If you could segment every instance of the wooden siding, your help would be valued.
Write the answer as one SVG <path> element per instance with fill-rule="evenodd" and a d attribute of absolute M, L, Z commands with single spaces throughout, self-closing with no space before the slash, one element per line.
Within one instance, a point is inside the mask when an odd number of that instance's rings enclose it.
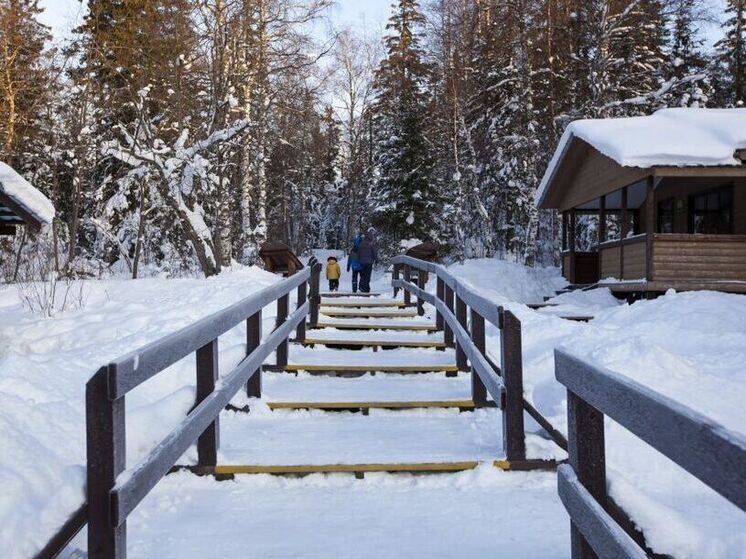
<path fill-rule="evenodd" d="M 656 282 L 667 281 L 746 281 L 746 235 L 698 235 L 656 234 L 653 251 L 653 278 Z"/>
<path fill-rule="evenodd" d="M 563 275 L 571 284 L 592 284 L 598 281 L 598 273 L 599 269 L 598 260 L 598 254 L 595 252 L 582 252 L 578 251 L 573 253 L 569 252 L 563 253 Z"/>
<path fill-rule="evenodd" d="M 641 279 L 646 277 L 646 244 L 644 241 L 624 245 L 624 262 L 623 279 L 627 280 L 634 279 Z"/>
<path fill-rule="evenodd" d="M 602 280 L 608 278 L 620 278 L 620 255 L 621 251 L 619 245 L 613 245 L 608 247 L 600 246 L 601 270 L 600 276 Z"/>

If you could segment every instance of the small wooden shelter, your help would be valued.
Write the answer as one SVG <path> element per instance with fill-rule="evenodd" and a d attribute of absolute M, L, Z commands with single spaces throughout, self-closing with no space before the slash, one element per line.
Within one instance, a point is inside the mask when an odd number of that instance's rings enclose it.
<path fill-rule="evenodd" d="M 619 292 L 660 292 L 672 288 L 677 290 L 708 289 L 746 293 L 746 109 L 662 109 L 650 116 L 615 119 L 575 121 L 565 132 L 539 188 L 536 201 L 539 208 L 559 210 L 562 214 L 562 267 L 564 277 L 573 284 L 598 284 Z"/>
<path fill-rule="evenodd" d="M 22 225 L 35 232 L 40 230 L 42 226 L 51 224 L 55 214 L 55 210 L 51 202 L 40 192 L 29 183 L 7 164 L 0 162 L 0 235 L 15 235 L 16 227 Z"/>
<path fill-rule="evenodd" d="M 429 241 L 428 241 L 409 248 L 404 255 L 430 262 L 437 261 L 439 249 L 439 244 Z"/>
<path fill-rule="evenodd" d="M 266 270 L 275 273 L 279 273 L 289 277 L 304 267 L 302 263 L 289 246 L 281 242 L 266 242 L 260 247 L 259 256 L 263 261 Z"/>

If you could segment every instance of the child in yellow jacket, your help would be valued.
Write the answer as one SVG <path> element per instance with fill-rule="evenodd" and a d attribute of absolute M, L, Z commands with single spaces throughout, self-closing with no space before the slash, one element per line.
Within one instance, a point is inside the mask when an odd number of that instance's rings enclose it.
<path fill-rule="evenodd" d="M 330 256 L 327 260 L 326 272 L 326 276 L 329 282 L 329 290 L 333 292 L 338 290 L 339 286 L 339 280 L 341 276 L 341 269 L 336 258 L 334 256 Z"/>

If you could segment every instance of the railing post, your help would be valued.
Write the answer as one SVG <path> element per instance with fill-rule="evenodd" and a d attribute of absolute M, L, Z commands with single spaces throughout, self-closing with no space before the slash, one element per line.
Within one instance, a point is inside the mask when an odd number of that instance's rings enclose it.
<path fill-rule="evenodd" d="M 418 274 L 417 283 L 418 288 L 424 291 L 426 287 L 426 282 L 427 280 L 426 273 L 421 270 L 418 270 Z M 424 307 L 424 301 L 421 297 L 417 297 L 417 312 L 419 316 L 423 316 L 425 314 Z"/>
<path fill-rule="evenodd" d="M 436 296 L 439 301 L 444 301 L 445 297 L 445 283 L 443 279 L 437 276 L 436 289 Z M 444 327 L 444 319 L 440 311 L 436 309 L 436 328 L 440 331 L 442 331 Z"/>
<path fill-rule="evenodd" d="M 472 340 L 475 346 L 482 354 L 486 356 L 485 328 L 485 320 L 476 310 L 470 309 L 470 327 Z M 472 400 L 476 407 L 484 407 L 487 402 L 487 393 L 486 388 L 478 374 L 472 366 L 471 377 L 471 386 Z"/>
<path fill-rule="evenodd" d="M 411 268 L 408 264 L 404 264 L 404 268 L 403 277 L 404 281 L 411 284 Z M 406 289 L 404 289 L 404 303 L 407 305 L 411 305 L 411 293 Z"/>
<path fill-rule="evenodd" d="M 318 323 L 320 302 L 320 274 L 322 266 L 319 262 L 314 259 L 311 263 L 310 292 L 310 299 L 309 297 L 310 309 L 309 324 L 312 328 L 316 327 Z"/>
<path fill-rule="evenodd" d="M 506 395 L 506 400 L 503 412 L 503 436 L 507 461 L 521 461 L 526 459 L 524 420 L 523 413 L 522 349 L 521 330 L 520 321 L 510 312 L 500 307 L 499 311 L 501 335 L 501 368 Z"/>
<path fill-rule="evenodd" d="M 289 294 L 287 293 L 277 300 L 277 314 L 275 326 L 276 329 L 280 327 L 286 321 L 289 311 Z M 288 340 L 286 339 L 277 346 L 276 353 L 276 366 L 282 368 L 288 365 Z"/>
<path fill-rule="evenodd" d="M 108 392 L 108 366 L 100 369 L 86 384 L 87 499 L 88 503 L 88 556 L 92 559 L 124 559 L 126 555 L 126 521 L 119 526 L 114 526 L 110 494 L 118 476 L 126 467 L 125 441 L 125 398 L 121 397 L 115 400 L 110 400 Z"/>
<path fill-rule="evenodd" d="M 216 338 L 196 351 L 196 396 L 195 407 L 213 392 L 218 378 L 218 341 Z M 219 418 L 217 416 L 197 440 L 198 461 L 197 466 L 217 466 L 217 454 L 219 446 Z"/>
<path fill-rule="evenodd" d="M 296 309 L 300 308 L 307 300 L 307 282 L 304 282 L 299 285 L 297 289 L 297 302 Z M 296 339 L 300 342 L 304 341 L 306 336 L 306 323 L 305 318 L 299 322 L 296 331 Z"/>
<path fill-rule="evenodd" d="M 392 282 L 396 280 L 400 279 L 401 265 L 399 264 L 394 264 L 393 266 L 392 277 Z M 394 285 L 393 292 L 393 298 L 396 298 L 398 294 L 400 288 L 395 286 Z"/>
<path fill-rule="evenodd" d="M 604 415 L 568 390 L 568 445 L 569 461 L 579 480 L 602 507 L 606 509 L 607 503 L 604 422 Z M 597 555 L 573 523 L 571 523 L 571 559 L 597 559 Z"/>
<path fill-rule="evenodd" d="M 455 295 L 456 313 L 456 317 L 460 325 L 468 332 L 467 311 L 467 304 L 457 295 Z M 467 357 L 460 344 L 456 343 L 456 360 L 459 371 L 468 371 Z"/>
<path fill-rule="evenodd" d="M 260 345 L 262 336 L 262 311 L 261 309 L 246 320 L 246 355 L 250 355 Z M 247 396 L 250 397 L 260 398 L 262 390 L 262 369 L 260 366 L 253 375 L 249 379 L 246 386 Z"/>
<path fill-rule="evenodd" d="M 454 293 L 452 288 L 446 284 L 445 289 L 445 304 L 447 309 L 453 314 L 454 308 Z M 448 323 L 444 321 L 444 341 L 448 347 L 453 347 L 454 343 L 454 335 L 452 330 Z"/>

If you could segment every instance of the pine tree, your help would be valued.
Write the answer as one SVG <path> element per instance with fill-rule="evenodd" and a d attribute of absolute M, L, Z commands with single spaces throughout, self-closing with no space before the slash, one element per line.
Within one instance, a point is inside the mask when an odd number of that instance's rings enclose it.
<path fill-rule="evenodd" d="M 726 36 L 715 45 L 720 54 L 719 61 L 727 70 L 727 75 L 724 80 L 723 86 L 722 101 L 728 105 L 741 106 L 746 103 L 746 0 L 727 0 L 726 12 L 729 18 L 722 24 Z"/>
<path fill-rule="evenodd" d="M 697 36 L 697 18 L 698 0 L 673 0 L 671 6 L 671 35 L 670 40 L 668 78 L 678 80 L 686 80 L 698 75 L 707 76 L 708 61 L 702 52 L 703 40 Z M 676 96 L 668 101 L 669 105 L 678 106 L 704 107 L 712 94 L 712 88 L 708 79 L 704 78 L 693 80 L 690 85 L 676 92 Z"/>
<path fill-rule="evenodd" d="M 432 160 L 426 135 L 429 103 L 427 89 L 430 67 L 424 60 L 421 31 L 424 20 L 416 0 L 399 0 L 387 26 L 390 34 L 386 37 L 387 57 L 381 64 L 376 75 L 375 89 L 376 95 L 374 127 L 377 176 L 374 190 L 372 223 L 378 228 L 391 246 L 403 239 L 417 238 L 422 240 L 436 238 L 438 234 L 435 225 L 439 207 L 437 193 L 432 184 Z"/>

